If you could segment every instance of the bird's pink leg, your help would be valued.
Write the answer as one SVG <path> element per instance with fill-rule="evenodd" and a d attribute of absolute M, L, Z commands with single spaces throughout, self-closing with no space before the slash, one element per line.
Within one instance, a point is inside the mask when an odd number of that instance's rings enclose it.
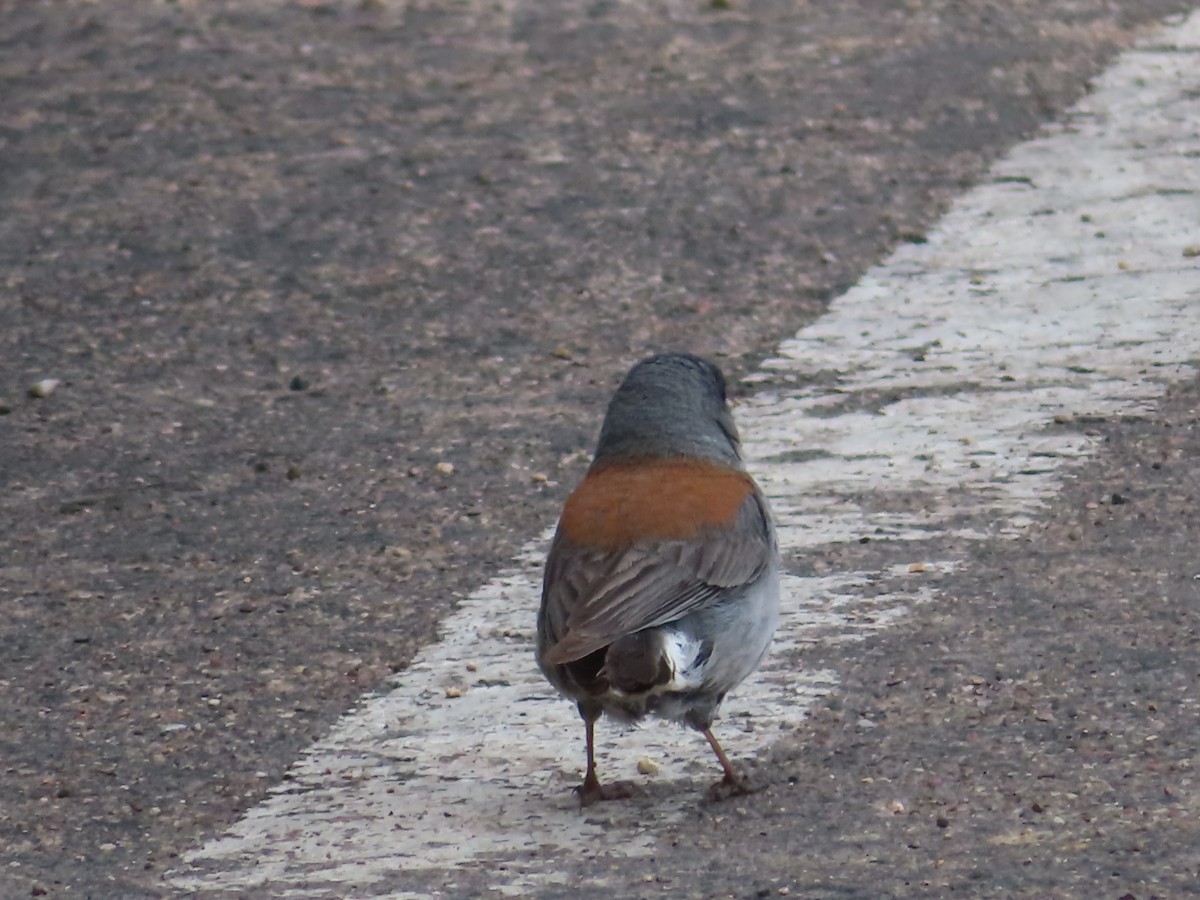
<path fill-rule="evenodd" d="M 764 789 L 765 785 L 759 786 L 750 786 L 742 776 L 738 775 L 710 727 L 705 727 L 700 730 L 710 745 L 724 771 L 724 778 L 709 788 L 709 797 L 713 800 L 721 800 L 733 796 L 755 793 Z"/>
<path fill-rule="evenodd" d="M 609 800 L 628 799 L 634 795 L 634 787 L 632 783 L 625 781 L 601 784 L 597 776 L 594 755 L 594 718 L 585 717 L 587 768 L 583 784 L 575 788 L 580 798 L 580 807 L 586 807 L 597 801 Z"/>

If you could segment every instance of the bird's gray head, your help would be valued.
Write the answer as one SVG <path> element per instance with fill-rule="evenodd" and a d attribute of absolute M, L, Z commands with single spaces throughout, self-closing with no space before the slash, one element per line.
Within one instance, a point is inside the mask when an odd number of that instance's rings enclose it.
<path fill-rule="evenodd" d="M 640 456 L 692 456 L 715 460 L 737 466 L 741 465 L 739 436 L 726 400 L 725 379 L 719 368 L 709 361 L 689 354 L 671 353 L 653 356 L 636 364 L 625 377 L 609 404 L 602 427 L 596 453 L 596 460 Z"/>

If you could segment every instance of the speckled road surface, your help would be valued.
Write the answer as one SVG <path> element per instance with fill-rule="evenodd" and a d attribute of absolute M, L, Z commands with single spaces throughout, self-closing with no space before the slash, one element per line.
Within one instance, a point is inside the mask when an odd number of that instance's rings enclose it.
<path fill-rule="evenodd" d="M 744 376 L 896 242 L 921 241 L 943 203 L 983 173 L 985 162 L 1075 97 L 1090 74 L 1142 24 L 1182 4 L 840 4 L 837 9 L 763 5 L 407 6 L 22 4 L 4 7 L 0 61 L 0 204 L 0 438 L 2 442 L 0 830 L 4 895 L 157 896 L 175 891 L 162 874 L 233 823 L 359 695 L 411 661 L 437 621 L 545 527 L 582 465 L 606 393 L 627 362 L 658 346 L 691 346 Z M 940 593 L 891 634 L 802 654 L 804 671 L 837 671 L 838 687 L 758 761 L 774 787 L 745 805 L 686 807 L 641 864 L 555 850 L 559 883 L 630 894 L 877 896 L 1178 896 L 1195 889 L 1195 814 L 1188 771 L 1196 747 L 1194 643 L 1195 391 L 1184 379 L 1162 407 L 1086 414 L 1095 461 L 1013 541 L 985 545 L 946 535 L 921 558 L 966 561 L 926 579 Z M 914 554 L 862 536 L 796 557 L 802 578 L 909 565 Z M 481 893 L 494 882 L 478 864 L 439 884 L 448 895 Z M 1137 275 L 1142 258 L 1119 246 L 1100 255 Z M 402 866 L 365 891 L 412 890 Z M 25 396 L 43 378 L 60 381 L 49 397 Z M 1071 362 L 1084 381 L 1103 364 Z M 1054 427 L 1079 434 L 1069 410 Z M 1189 200 L 1167 184 L 1164 203 Z"/>
<path fill-rule="evenodd" d="M 757 388 L 739 414 L 747 455 L 776 513 L 785 561 L 785 610 L 772 660 L 727 703 L 728 744 L 761 757 L 776 744 L 803 743 L 814 702 L 839 694 L 839 661 L 869 637 L 880 640 L 977 573 L 980 552 L 1026 537 L 1048 503 L 1101 446 L 1084 422 L 1153 417 L 1167 388 L 1194 381 L 1200 359 L 1200 286 L 1191 239 L 1200 227 L 1200 167 L 1188 164 L 1200 148 L 1200 15 L 1126 53 L 1060 125 L 1005 155 L 939 222 L 922 245 L 903 247 L 864 277 L 748 380 Z M 701 788 L 713 765 L 684 729 L 645 727 L 614 741 L 602 728 L 603 771 L 640 784 L 644 797 L 581 812 L 569 788 L 581 779 L 575 711 L 546 685 L 529 657 L 542 547 L 540 540 L 513 569 L 472 595 L 391 690 L 352 713 L 293 767 L 285 784 L 223 837 L 190 854 L 171 883 L 200 892 L 227 889 L 319 896 L 523 895 L 583 889 L 625 897 L 637 892 L 623 873 L 654 861 L 655 877 L 690 889 L 695 809 L 772 809 L 773 796 L 705 805 Z M 959 834 L 953 866 L 972 856 L 989 890 L 1035 893 L 1071 875 L 1090 896 L 1095 880 L 1074 866 L 1035 860 L 1042 845 L 1069 843 L 1083 861 L 1115 837 L 1105 809 L 1121 802 L 1151 816 L 1175 812 L 1181 832 L 1195 834 L 1188 763 L 1200 745 L 1200 734 L 1174 728 L 1144 735 L 1168 749 L 1173 802 L 1145 805 L 1138 779 L 1116 788 L 1102 772 L 1115 754 L 1102 737 L 1072 779 L 1029 806 L 1058 811 L 1041 822 L 1024 817 L 1024 794 L 1042 794 L 1036 753 L 1008 752 L 1010 810 L 977 799 L 988 779 L 959 781 L 934 823 Z M 1195 630 L 1185 627 L 1130 679 L 1154 684 L 1156 706 L 1196 704 Z M 897 795 L 886 777 L 865 776 L 875 798 L 853 818 L 919 817 L 925 798 Z M 1187 601 L 1200 599 L 1200 559 L 1178 555 L 1165 574 L 1185 590 L 1157 599 L 1188 621 Z M 1019 677 L 1032 703 L 1005 711 L 1012 731 L 1057 717 L 1039 678 Z M 986 710 L 1013 680 L 1006 667 L 970 670 L 965 684 Z M 1156 874 L 1163 890 L 1187 886 L 1195 876 L 1194 855 L 1167 856 Z M 979 853 L 992 845 L 1025 847 L 1030 871 L 1017 878 Z M 871 546 L 824 575 L 811 574 L 812 559 L 832 547 Z M 820 871 L 819 863 L 794 860 L 773 883 L 789 892 Z M 1108 721 L 1081 709 L 1073 712 L 1085 747 Z M 724 849 L 739 868 L 748 862 L 735 837 Z M 1128 505 L 1134 490 L 1103 497 L 1108 507 Z M 1144 887 L 1143 875 L 1117 872 L 1118 884 Z M 856 729 L 889 728 L 890 724 L 862 715 Z M 952 887 L 960 875 L 951 868 L 941 886 Z M 805 668 L 821 656 L 828 668 Z"/>

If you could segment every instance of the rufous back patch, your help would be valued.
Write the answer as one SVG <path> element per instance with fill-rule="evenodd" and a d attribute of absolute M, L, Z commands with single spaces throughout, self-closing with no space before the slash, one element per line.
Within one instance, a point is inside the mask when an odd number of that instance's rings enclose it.
<path fill-rule="evenodd" d="M 563 532 L 571 541 L 609 551 L 615 551 L 638 541 L 687 540 L 696 536 L 703 527 L 728 525 L 734 520 L 741 505 L 753 489 L 753 482 L 747 474 L 708 461 L 689 459 L 656 459 L 612 463 L 591 471 L 566 502 L 560 522 Z"/>

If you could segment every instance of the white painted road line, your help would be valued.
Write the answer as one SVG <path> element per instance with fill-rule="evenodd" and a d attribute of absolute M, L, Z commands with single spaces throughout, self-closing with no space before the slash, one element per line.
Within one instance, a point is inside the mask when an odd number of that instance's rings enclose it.
<path fill-rule="evenodd" d="M 785 552 L 801 556 L 830 543 L 855 540 L 924 541 L 946 535 L 983 541 L 1015 535 L 1057 491 L 1069 465 L 1094 449 L 1081 419 L 1146 413 L 1171 383 L 1194 377 L 1200 354 L 1200 261 L 1188 250 L 1200 244 L 1200 13 L 1123 55 L 1061 125 L 1016 148 L 994 167 L 986 183 L 962 198 L 924 244 L 903 246 L 765 364 L 759 392 L 737 412 L 753 468 L 773 502 Z M 225 835 L 192 852 L 171 881 L 182 890 L 245 890 L 256 895 L 342 897 L 370 893 L 385 879 L 406 888 L 390 897 L 453 895 L 457 870 L 484 861 L 492 889 L 520 896 L 560 882 L 556 857 L 640 857 L 653 852 L 654 831 L 698 805 L 715 772 L 704 741 L 684 729 L 656 725 L 622 735 L 602 724 L 599 761 L 605 776 L 643 782 L 647 794 L 627 804 L 602 804 L 581 813 L 569 788 L 582 776 L 582 728 L 571 703 L 555 696 L 536 671 L 531 650 L 544 536 L 506 574 L 481 588 L 443 625 L 443 640 L 425 650 L 389 693 L 369 699 L 294 765 L 289 779 Z M 855 639 L 891 621 L 914 602 L 936 599 L 929 575 L 959 562 L 916 558 L 924 567 L 787 579 L 782 633 L 766 668 L 729 699 L 718 732 L 733 755 L 756 753 L 801 722 L 811 701 L 836 684 L 836 673 L 801 668 L 805 644 Z M 634 766 L 646 756 L 662 767 L 654 776 L 639 776 Z"/>

